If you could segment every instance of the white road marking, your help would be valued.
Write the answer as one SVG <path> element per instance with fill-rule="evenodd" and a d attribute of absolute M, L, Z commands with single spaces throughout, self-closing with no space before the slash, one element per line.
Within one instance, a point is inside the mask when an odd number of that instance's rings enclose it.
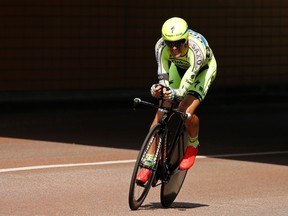
<path fill-rule="evenodd" d="M 63 168 L 70 167 L 91 166 L 106 165 L 117 164 L 134 163 L 136 162 L 135 158 L 130 160 L 124 160 L 108 161 L 98 162 L 80 163 L 62 164 L 48 165 L 30 166 L 24 167 L 8 168 L 0 169 L 0 173 L 12 172 L 23 171 L 33 170 L 44 169 Z M 274 152 L 267 152 L 251 153 L 233 154 L 219 155 L 202 156 L 200 155 L 196 157 L 198 158 L 224 158 L 233 157 L 254 156 L 268 155 L 279 154 L 287 154 L 288 152 L 288 151 L 276 151 Z"/>
<path fill-rule="evenodd" d="M 31 170 L 44 169 L 60 168 L 71 167 L 88 166 L 107 165 L 115 164 L 132 163 L 136 161 L 137 160 L 119 160 L 117 161 L 110 161 L 98 162 L 80 163 L 64 164 L 46 165 L 33 166 L 23 167 L 12 168 L 0 169 L 0 173 L 10 172 L 23 171 Z"/>

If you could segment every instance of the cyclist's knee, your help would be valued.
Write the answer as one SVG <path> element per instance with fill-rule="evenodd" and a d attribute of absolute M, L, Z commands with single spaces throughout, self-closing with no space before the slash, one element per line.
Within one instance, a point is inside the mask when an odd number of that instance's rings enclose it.
<path fill-rule="evenodd" d="M 199 128 L 199 123 L 200 121 L 197 115 L 195 114 L 193 114 L 190 118 L 185 121 L 185 126 L 188 128 L 192 128 L 190 129 L 195 128 Z"/>

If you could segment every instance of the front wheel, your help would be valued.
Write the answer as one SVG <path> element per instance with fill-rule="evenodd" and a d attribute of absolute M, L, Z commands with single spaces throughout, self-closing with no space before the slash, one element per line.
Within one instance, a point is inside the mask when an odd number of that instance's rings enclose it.
<path fill-rule="evenodd" d="M 159 142 L 159 137 L 161 137 L 161 125 L 157 124 L 150 130 L 145 139 L 140 150 L 136 161 L 131 179 L 129 191 L 129 205 L 131 210 L 137 210 L 141 205 L 144 201 L 151 187 L 159 162 L 160 156 L 161 142 Z M 153 166 L 151 167 L 145 167 L 144 163 L 149 149 L 151 148 L 152 144 L 155 145 L 156 143 L 156 151 Z M 138 182 L 136 178 L 139 172 L 142 168 L 146 168 L 150 169 L 151 173 L 148 180 L 145 184 Z"/>

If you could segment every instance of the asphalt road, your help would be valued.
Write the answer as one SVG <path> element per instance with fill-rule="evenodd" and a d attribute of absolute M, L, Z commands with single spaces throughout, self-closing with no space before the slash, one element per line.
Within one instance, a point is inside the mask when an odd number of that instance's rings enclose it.
<path fill-rule="evenodd" d="M 194 167 L 189 171 L 181 192 L 170 209 L 161 208 L 159 196 L 159 187 L 151 190 L 142 207 L 137 211 L 130 211 L 128 204 L 128 188 L 135 158 L 151 122 L 154 111 L 140 108 L 135 113 L 130 106 L 118 106 L 116 110 L 109 107 L 85 106 L 88 104 L 57 106 L 49 104 L 40 107 L 36 104 L 32 106 L 1 109 L 0 120 L 0 215 L 148 215 L 223 215 L 276 215 L 283 216 L 288 214 L 288 158 L 287 135 L 288 105 L 284 103 L 277 104 L 241 104 L 203 105 L 198 111 L 201 121 L 200 138 L 201 146 L 199 156 L 208 156 L 198 158 Z"/>

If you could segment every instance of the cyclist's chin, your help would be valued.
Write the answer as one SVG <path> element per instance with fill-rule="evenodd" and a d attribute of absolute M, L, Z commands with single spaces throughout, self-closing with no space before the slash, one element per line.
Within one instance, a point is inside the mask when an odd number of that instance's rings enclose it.
<path fill-rule="evenodd" d="M 171 53 L 174 58 L 178 58 L 181 57 L 181 52 L 179 51 L 173 51 L 175 52 L 171 52 Z"/>

